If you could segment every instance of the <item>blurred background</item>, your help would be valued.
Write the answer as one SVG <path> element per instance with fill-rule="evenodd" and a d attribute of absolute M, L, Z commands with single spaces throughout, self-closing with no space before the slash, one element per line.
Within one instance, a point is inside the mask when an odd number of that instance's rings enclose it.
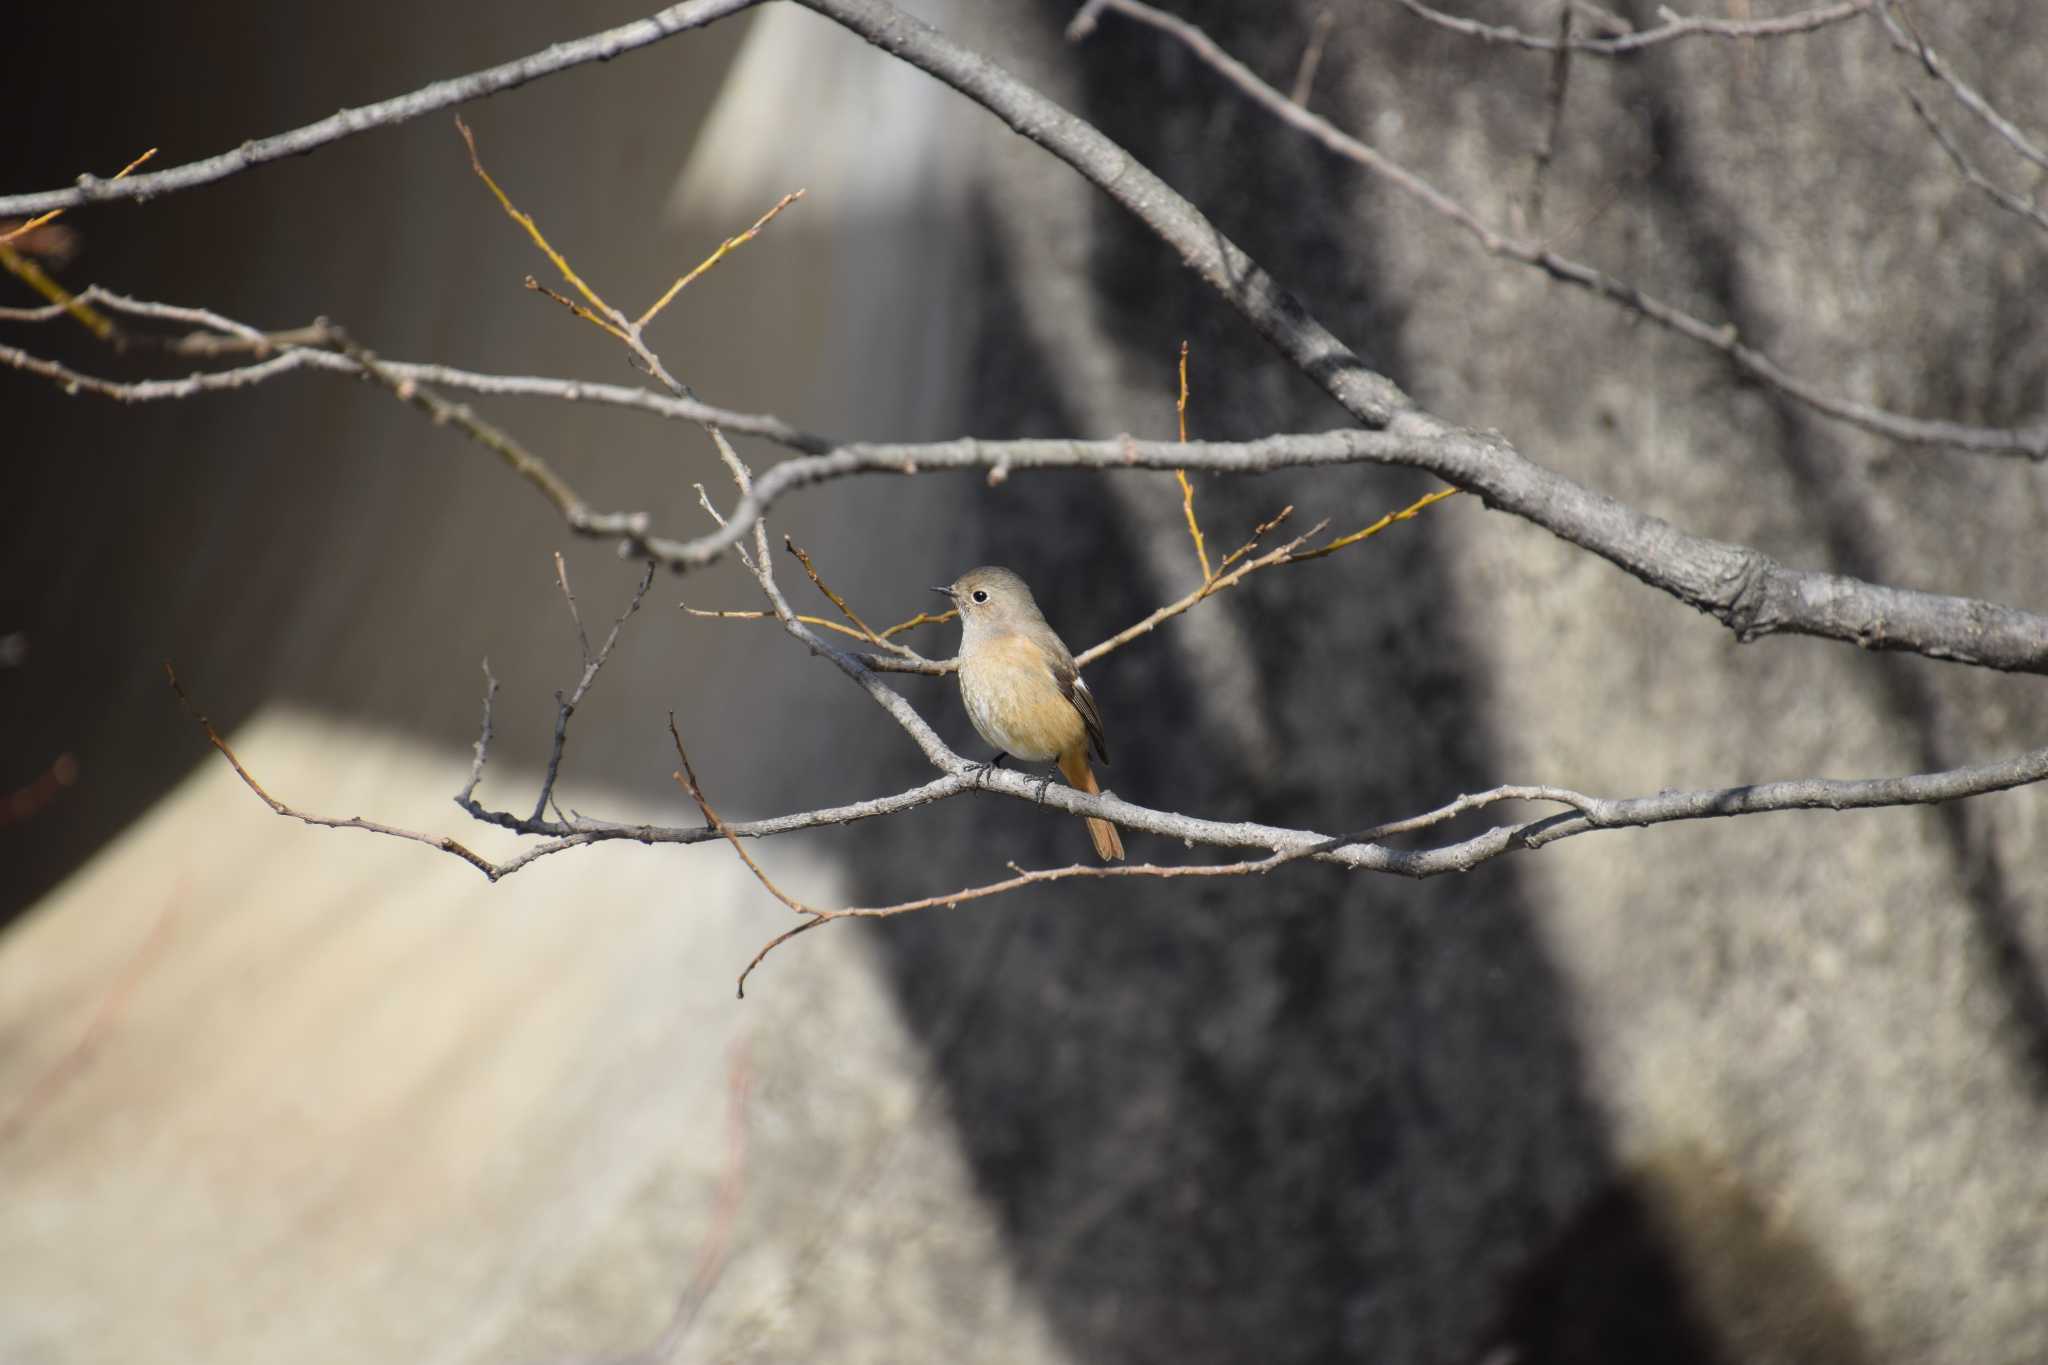
<path fill-rule="evenodd" d="M 0 370 L 6 458 L 0 761 L 0 1361 L 1176 1360 L 2021 1362 L 2048 1358 L 2048 801 L 2037 788 L 1941 808 L 1765 817 L 1584 838 L 1421 885 L 1305 867 L 1247 883 L 1084 884 L 805 936 L 775 953 L 736 1003 L 732 977 L 789 918 L 723 848 L 605 846 L 548 859 L 497 885 L 423 847 L 279 820 L 237 782 L 163 684 L 164 660 L 280 799 L 512 849 L 449 803 L 469 773 L 486 657 L 501 683 L 486 801 L 529 809 L 578 643 L 553 579 L 559 549 L 593 630 L 626 604 L 638 569 L 582 541 L 489 455 L 368 385 L 305 374 L 234 394 L 125 407 Z M 705 398 L 846 437 L 1171 434 L 1176 351 L 1191 342 L 1194 436 L 1232 439 L 1347 420 L 1111 204 L 987 116 L 807 11 L 774 7 L 464 109 L 493 175 L 607 298 L 633 311 L 790 189 L 808 196 L 671 306 L 649 340 Z M 1739 646 L 1719 626 L 1537 530 L 1460 498 L 1340 556 L 1260 576 L 1092 668 L 1125 798 L 1218 818 L 1353 829 L 1508 781 L 1620 795 L 1799 776 L 1903 774 L 2005 756 L 2048 734 L 2041 682 L 1791 638 Z M 1911 87 L 1965 140 L 1975 126 L 1864 18 L 1774 43 L 1696 40 L 1574 64 L 1539 217 L 1530 196 L 1550 58 L 1449 33 L 1393 5 L 1174 5 L 1283 90 L 1317 47 L 1309 103 L 1476 209 L 1718 321 L 1828 389 L 1911 414 L 2010 426 L 2042 419 L 2048 239 L 1959 178 L 1905 99 Z M 913 6 L 1097 124 L 1204 209 L 1360 353 L 1450 420 L 1503 429 L 1530 457 L 1681 526 L 1809 566 L 2048 611 L 2048 487 L 2040 465 L 1902 446 L 1828 422 L 1615 310 L 1503 262 L 1257 110 L 1170 40 L 1109 15 L 1086 44 L 1061 41 L 1071 4 Z M 521 286 L 546 266 L 478 184 L 441 114 L 156 202 L 72 212 L 60 277 L 286 329 L 327 315 L 384 356 L 633 383 L 620 348 Z M 110 173 L 152 145 L 166 166 L 639 16 L 622 3 L 404 6 L 48 6 L 0 54 L 7 192 Z M 657 582 L 576 719 L 558 794 L 582 813 L 681 824 L 668 712 L 721 812 L 747 818 L 899 790 L 929 773 L 900 730 L 771 626 L 690 618 L 677 605 L 756 608 L 750 580 L 728 566 Z M 844 481 L 787 499 L 774 515 L 871 622 L 907 617 L 970 564 L 1016 567 L 1077 651 L 1199 583 L 1170 475 Z M 776 880 L 815 904 L 894 901 L 1084 855 L 1076 822 L 991 797 L 756 847 Z M 614 409 L 479 401 L 601 508 L 643 508 L 674 534 L 706 525 L 693 483 L 729 501 L 701 432 Z M 2016 1 L 1918 14 L 1921 32 L 2021 127 L 2047 129 L 2048 11 Z M 1360 469 L 1197 484 L 1211 546 L 1230 547 L 1280 507 L 1360 525 L 1432 487 L 1411 474 Z M 0 325 L 0 340 L 117 376 L 186 371 L 60 326 Z M 979 753 L 949 681 L 901 687 L 953 743 Z M 1469 12 L 1548 34 L 1557 6 L 1521 0 Z M 2024 194 L 2039 177 L 1989 139 L 1969 151 Z M 1135 858 L 1182 852 L 1127 834 Z"/>

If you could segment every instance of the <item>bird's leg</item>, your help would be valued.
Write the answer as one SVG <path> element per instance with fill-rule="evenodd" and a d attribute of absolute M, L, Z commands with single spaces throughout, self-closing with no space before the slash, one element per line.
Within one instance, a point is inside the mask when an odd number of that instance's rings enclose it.
<path fill-rule="evenodd" d="M 1046 774 L 1041 777 L 1038 783 L 1035 798 L 1037 804 L 1043 805 L 1046 791 L 1049 786 L 1050 774 Z"/>
<path fill-rule="evenodd" d="M 977 787 L 985 785 L 984 780 L 988 773 L 1002 766 L 1009 756 L 1006 752 L 998 751 L 992 760 L 970 764 L 969 770 Z"/>

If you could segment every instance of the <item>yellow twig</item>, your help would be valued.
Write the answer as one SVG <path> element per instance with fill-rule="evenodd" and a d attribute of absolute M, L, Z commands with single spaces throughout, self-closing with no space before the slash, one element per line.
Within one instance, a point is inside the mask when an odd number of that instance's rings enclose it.
<path fill-rule="evenodd" d="M 552 247 L 531 216 L 518 209 L 481 163 L 474 136 L 467 124 L 458 116 L 455 123 L 468 148 L 473 171 L 490 190 L 507 216 L 524 228 L 531 239 L 556 267 L 563 277 L 590 305 L 589 309 L 582 308 L 545 289 L 529 276 L 528 286 L 567 304 L 579 316 L 624 340 L 627 336 L 625 330 L 606 318 L 619 316 L 577 273 L 562 254 Z"/>
<path fill-rule="evenodd" d="M 1185 469 L 1176 469 L 1176 475 L 1183 497 L 1183 511 L 1197 554 L 1205 584 L 1212 580 L 1213 575 L 1206 551 L 1204 538 L 1193 508 L 1194 489 Z M 1189 396 L 1188 377 L 1188 343 L 1184 340 L 1180 349 L 1178 373 L 1179 377 L 1179 391 L 1177 405 L 1178 439 L 1184 445 L 1187 440 L 1186 414 Z"/>
<path fill-rule="evenodd" d="M 1427 495 L 1404 509 L 1385 515 L 1370 525 L 1313 550 L 1291 556 L 1292 562 L 1301 562 L 1325 556 L 1378 534 L 1394 523 L 1411 519 L 1430 506 L 1462 491 L 1456 488 L 1445 488 Z"/>
<path fill-rule="evenodd" d="M 668 305 L 679 292 L 720 261 L 729 253 L 753 239 L 766 225 L 792 203 L 804 197 L 806 190 L 800 189 L 784 196 L 749 228 L 737 236 L 726 239 L 709 257 L 673 283 L 667 291 L 634 322 L 635 329 L 643 327 Z"/>
<path fill-rule="evenodd" d="M 1247 542 L 1225 556 L 1218 568 L 1219 572 L 1227 569 L 1239 559 L 1252 551 L 1265 536 L 1284 522 L 1292 515 L 1294 509 L 1291 504 L 1286 506 L 1272 518 L 1256 527 Z"/>
<path fill-rule="evenodd" d="M 1177 406 L 1178 439 L 1181 444 L 1185 444 L 1187 440 L 1186 413 L 1189 397 L 1188 374 L 1188 342 L 1184 339 L 1180 347 L 1178 367 L 1178 391 Z"/>
<path fill-rule="evenodd" d="M 682 602 L 681 607 L 689 614 L 702 618 L 738 620 L 777 620 L 772 612 L 760 610 L 699 609 Z M 921 625 L 942 623 L 954 619 L 956 612 L 949 610 L 936 616 L 920 612 L 917 616 L 876 633 L 885 642 L 903 632 Z M 799 613 L 796 619 L 806 624 L 827 629 L 853 639 L 868 641 L 869 637 L 858 630 L 841 622 Z"/>
<path fill-rule="evenodd" d="M 799 560 L 813 584 L 826 596 L 859 633 L 859 637 L 895 655 L 914 660 L 922 658 L 916 651 L 895 643 L 885 635 L 876 632 L 855 613 L 841 595 L 824 582 L 806 551 L 796 544 L 791 537 L 784 535 L 785 547 Z"/>
<path fill-rule="evenodd" d="M 0 266 L 18 278 L 53 304 L 59 305 L 103 343 L 112 339 L 118 330 L 115 324 L 103 314 L 76 299 L 36 264 L 10 244 L 58 217 L 64 209 L 52 210 L 24 222 L 0 235 Z M 158 149 L 151 148 L 133 160 L 111 179 L 120 180 L 153 157 Z"/>
<path fill-rule="evenodd" d="M 1149 632 L 1165 621 L 1184 613 L 1210 596 L 1223 592 L 1258 570 L 1288 562 L 1293 552 L 1323 529 L 1324 523 L 1320 523 L 1305 534 L 1256 558 L 1247 560 L 1234 569 L 1214 577 L 1176 601 L 1156 610 L 1146 617 L 1105 640 L 1076 655 L 1075 661 L 1078 666 L 1084 666 Z M 1276 525 L 1293 509 L 1289 509 L 1266 525 Z M 1247 544 L 1239 554 L 1249 551 L 1256 543 L 1256 539 Z"/>
<path fill-rule="evenodd" d="M 1184 613 L 1201 602 L 1238 584 L 1251 574 L 1261 570 L 1323 557 L 1375 535 L 1395 523 L 1411 519 L 1428 507 L 1463 490 L 1448 488 L 1437 491 L 1398 511 L 1387 514 L 1369 526 L 1309 551 L 1301 548 L 1323 531 L 1326 521 L 1288 543 L 1248 559 L 1263 538 L 1292 515 L 1291 505 L 1257 528 L 1247 542 L 1224 558 L 1215 575 L 1187 594 L 1076 656 L 1076 663 L 1084 666 L 1145 634 L 1165 621 Z"/>
<path fill-rule="evenodd" d="M 0 244 L 0 267 L 17 277 L 51 303 L 60 306 L 102 342 L 112 340 L 117 330 L 115 324 L 103 314 L 76 299 L 52 278 L 37 264 L 11 246 Z"/>
<path fill-rule="evenodd" d="M 62 214 L 66 210 L 57 208 L 31 219 L 0 235 L 0 246 L 4 246 L 50 222 Z M 114 180 L 122 179 L 156 155 L 158 148 L 150 148 L 110 178 Z"/>
<path fill-rule="evenodd" d="M 700 609 L 691 607 L 686 603 L 680 605 L 688 614 L 703 618 L 739 620 L 767 620 L 776 619 L 771 612 L 755 610 Z M 827 629 L 858 640 L 867 641 L 868 637 L 857 630 L 840 622 L 810 615 L 798 614 L 797 619 L 806 624 Z"/>
<path fill-rule="evenodd" d="M 941 624 L 955 619 L 958 614 L 957 609 L 949 609 L 936 615 L 923 612 L 917 613 L 914 617 L 887 628 L 880 632 L 884 639 L 892 638 L 896 635 L 922 625 L 931 624 Z"/>

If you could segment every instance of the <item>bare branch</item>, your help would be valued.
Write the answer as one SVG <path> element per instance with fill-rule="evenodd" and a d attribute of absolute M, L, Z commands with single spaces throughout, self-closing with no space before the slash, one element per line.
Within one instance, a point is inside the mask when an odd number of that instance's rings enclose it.
<path fill-rule="evenodd" d="M 1311 25 L 1311 32 L 1290 90 L 1290 98 L 1294 103 L 1305 106 L 1309 103 L 1328 37 L 1334 25 L 1334 14 L 1330 8 L 1319 9 Z"/>
<path fill-rule="evenodd" d="M 855 629 L 856 636 L 900 658 L 921 662 L 930 662 L 916 651 L 897 643 L 869 627 L 852 609 L 841 596 L 827 585 L 819 574 L 809 554 L 785 534 L 783 540 L 786 548 L 801 564 L 814 586 L 827 597 Z"/>
<path fill-rule="evenodd" d="M 361 369 L 403 401 L 427 413 L 437 424 L 453 426 L 499 456 L 512 471 L 536 487 L 561 515 L 571 529 L 583 535 L 619 539 L 637 551 L 647 534 L 648 518 L 645 512 L 597 513 L 541 458 L 500 428 L 476 416 L 467 406 L 447 402 L 427 387 L 400 376 L 383 365 L 374 354 L 352 341 L 345 333 L 330 324 L 326 326 L 327 339 Z"/>
<path fill-rule="evenodd" d="M 1566 31 L 1556 38 L 1547 38 L 1508 26 L 1488 24 L 1439 11 L 1415 0 L 1395 0 L 1408 12 L 1438 27 L 1490 43 L 1498 43 L 1539 51 L 1571 50 L 1606 56 L 1618 56 L 1687 37 L 1750 39 L 1804 35 L 1855 17 L 1870 9 L 1876 0 L 1848 0 L 1781 17 L 1752 20 L 1681 16 L 1660 7 L 1664 22 L 1652 28 L 1628 31 L 1601 38 L 1574 37 Z"/>
<path fill-rule="evenodd" d="M 1227 590 L 1257 571 L 1286 563 L 1326 526 L 1327 522 L 1319 523 L 1301 536 L 1263 555 L 1245 560 L 1235 568 L 1206 578 L 1200 586 L 1176 601 L 1161 607 L 1139 621 L 1075 656 L 1076 667 L 1083 667 L 1153 630 L 1160 624 L 1191 609 L 1203 600 Z M 1232 560 L 1239 559 L 1256 545 L 1258 534 L 1231 556 Z M 1265 526 L 1276 526 L 1293 511 L 1290 506 Z"/>
<path fill-rule="evenodd" d="M 1205 539 L 1194 510 L 1194 489 L 1184 468 L 1176 468 L 1175 473 L 1182 496 L 1183 511 L 1205 584 L 1214 576 L 1206 549 Z M 1178 375 L 1178 395 L 1176 404 L 1177 440 L 1184 445 L 1187 441 L 1187 411 L 1189 399 L 1188 368 L 1188 343 L 1183 339 L 1179 352 Z"/>
<path fill-rule="evenodd" d="M 1944 60 L 1914 31 L 1900 21 L 1897 11 L 1903 8 L 1893 0 L 1879 0 L 1877 12 L 1895 48 L 1915 58 L 1930 76 L 1946 86 L 1955 99 L 2000 137 L 2019 155 L 2043 169 L 2048 169 L 2048 153 L 1977 91 L 1955 75 Z"/>
<path fill-rule="evenodd" d="M 1177 816 L 1163 817 L 1176 838 L 1219 846 L 1271 848 L 1266 857 L 1216 864 L 1079 865 L 1028 872 L 1011 863 L 1014 876 L 1000 881 L 876 907 L 822 909 L 782 899 L 810 919 L 766 943 L 742 972 L 740 985 L 780 943 L 835 919 L 888 917 L 927 909 L 948 908 L 1041 884 L 1080 878 L 1175 878 L 1262 875 L 1305 857 L 1419 878 L 1467 871 L 1516 849 L 1533 849 L 1589 831 L 1791 810 L 1843 810 L 1945 801 L 2048 780 L 2048 747 L 2006 761 L 1926 775 L 1847 781 L 1817 778 L 1610 801 L 1554 786 L 1504 786 L 1460 797 L 1432 811 L 1345 836 L 1329 836 L 1255 826 L 1229 826 Z M 1376 841 L 1438 825 L 1468 812 L 1508 801 L 1561 804 L 1567 811 L 1494 828 L 1462 840 L 1422 850 L 1393 850 Z M 1047 803 L 1089 810 L 1138 811 L 1112 798 L 1086 798 L 1068 788 L 1053 788 L 1046 795 L 1078 798 Z M 1020 774 L 996 772 L 1028 789 L 1038 784 Z M 1147 823 L 1131 827 L 1157 829 L 1162 813 L 1144 812 Z"/>
<path fill-rule="evenodd" d="M 474 794 L 481 780 L 493 734 L 492 718 L 494 701 L 499 685 L 486 658 L 483 662 L 482 669 L 486 682 L 479 736 L 473 746 L 473 761 L 469 780 L 455 799 L 458 805 L 468 808 L 474 805 Z"/>
<path fill-rule="evenodd" d="M 541 821 L 553 793 L 565 745 L 569 721 L 607 660 L 625 623 L 638 609 L 653 581 L 656 565 L 651 561 L 646 564 L 642 576 L 627 605 L 615 621 L 601 648 L 593 655 L 569 586 L 562 557 L 559 552 L 554 556 L 558 580 L 576 626 L 582 654 L 583 670 L 572 692 L 565 698 L 559 690 L 555 693 L 558 710 L 547 768 L 530 820 Z"/>
<path fill-rule="evenodd" d="M 1507 236 L 1487 225 L 1470 209 L 1394 160 L 1293 102 L 1220 47 L 1195 25 L 1137 0 L 1103 0 L 1106 7 L 1169 34 L 1262 107 L 1334 153 L 1369 170 L 1463 229 L 1488 253 L 1538 270 L 1644 317 L 1671 332 L 1722 353 L 1736 368 L 1824 415 L 1874 433 L 1915 444 L 1951 447 L 1970 452 L 2048 461 L 2048 423 L 2019 428 L 1997 428 L 1906 416 L 1831 394 L 1789 372 L 1764 353 L 1744 343 L 1733 325 L 1713 325 L 1594 267 L 1554 253 L 1547 245 Z M 1331 365 L 1319 344 L 1303 356 L 1276 340 L 1281 349 L 1316 377 Z M 1350 409 L 1370 426 L 1386 425 L 1368 410 Z M 862 4 L 869 0 L 802 0 L 817 5 Z M 1222 292 L 1244 311 L 1248 303 L 1226 287 Z M 1165 236 L 1143 206 L 1132 209 Z M 1334 387 L 1331 393 L 1352 407 Z"/>
<path fill-rule="evenodd" d="M 740 501 L 721 530 L 678 547 L 671 568 L 707 562 L 739 539 L 767 506 L 794 489 L 859 472 L 911 473 L 931 469 L 1184 468 L 1243 473 L 1350 463 L 1373 463 L 1422 469 L 1605 559 L 1713 617 L 1746 641 L 1777 633 L 1804 634 L 2010 671 L 2048 672 L 2048 617 L 1980 600 L 1894 588 L 1836 574 L 1791 568 L 1745 546 L 1693 536 L 1528 461 L 1498 436 L 1451 429 L 1419 415 L 1388 431 L 1342 431 L 1235 443 L 1023 440 L 1002 442 L 958 441 L 916 446 L 849 445 L 823 456 L 793 458 L 770 467 Z"/>
<path fill-rule="evenodd" d="M 492 863 L 455 840 L 354 818 L 338 819 L 301 811 L 268 794 L 190 700 L 167 664 L 170 686 L 238 776 L 274 813 L 320 827 L 353 829 L 416 842 L 460 858 L 494 881 L 546 855 L 589 844 L 626 838 L 645 843 L 695 843 L 725 838 L 772 894 L 808 919 L 767 944 L 742 973 L 740 984 L 774 946 L 833 918 L 891 915 L 988 896 L 1035 883 L 1094 875 L 1225 876 L 1260 873 L 1302 857 L 1417 878 L 1466 871 L 1515 849 L 1528 849 L 1596 830 L 1799 809 L 1839 810 L 1943 802 L 2048 780 L 2048 747 L 2002 761 L 1907 777 L 1849 780 L 1816 778 L 1616 800 L 1596 798 L 1558 787 L 1507 786 L 1463 797 L 1432 811 L 1348 835 L 1334 836 L 1242 822 L 1218 822 L 1132 805 L 1110 794 L 1087 795 L 1066 787 L 1047 787 L 1024 774 L 983 768 L 950 751 L 907 703 L 852 657 L 824 645 L 792 620 L 768 569 L 758 571 L 787 627 L 825 653 L 888 710 L 946 774 L 925 786 L 879 800 L 741 824 L 723 822 L 704 799 L 670 718 L 683 770 L 678 776 L 705 814 L 707 825 L 692 830 L 586 822 L 502 864 Z M 1105 817 L 1126 828 L 1219 847 L 1263 848 L 1269 856 L 1232 864 L 1058 869 L 1019 875 L 991 886 L 872 908 L 820 910 L 783 893 L 745 851 L 739 839 L 866 818 L 945 799 L 973 789 L 986 789 L 1077 815 Z M 1461 814 L 1512 799 L 1566 805 L 1567 812 L 1488 830 L 1462 840 L 1421 850 L 1392 849 L 1377 840 L 1434 826 Z M 495 681 L 491 679 L 476 763 L 460 803 L 477 819 L 535 833 L 565 830 L 565 826 L 483 811 L 469 796 L 481 771 Z M 768 564 L 763 533 L 758 561 Z"/>
<path fill-rule="evenodd" d="M 128 402 L 183 398 L 212 391 L 237 388 L 301 367 L 357 375 L 363 369 L 347 355 L 331 350 L 333 327 L 322 322 L 285 332 L 267 333 L 210 310 L 139 300 L 94 285 L 76 295 L 77 302 L 102 304 L 110 310 L 203 328 L 203 332 L 158 343 L 171 353 L 211 358 L 235 353 L 275 358 L 281 352 L 296 357 L 289 365 L 200 373 L 172 381 L 119 382 L 88 375 L 9 347 L 0 347 L 0 364 L 36 373 L 70 388 Z M 641 410 L 668 418 L 715 424 L 735 433 L 759 436 L 796 450 L 821 454 L 835 443 L 774 417 L 718 408 L 695 399 L 665 396 L 638 387 L 545 377 L 484 374 L 448 366 L 378 358 L 385 374 L 403 380 L 494 396 L 533 397 L 572 402 L 593 402 Z M 65 313 L 64 304 L 0 311 L 0 321 L 45 322 Z M 145 339 L 127 332 L 119 340 L 131 344 Z"/>
<path fill-rule="evenodd" d="M 695 845 L 723 837 L 709 827 L 679 827 L 618 823 L 583 817 L 567 821 L 529 821 L 508 812 L 487 810 L 470 801 L 463 808 L 479 821 L 546 839 L 493 867 L 485 874 L 495 881 L 552 854 L 607 843 L 630 842 L 645 845 Z M 973 789 L 972 781 L 948 775 L 889 796 L 749 821 L 727 822 L 725 829 L 740 838 L 759 838 L 855 823 L 921 808 Z"/>
<path fill-rule="evenodd" d="M 580 65 L 607 60 L 750 8 L 760 0 L 688 0 L 645 18 L 587 37 L 557 44 L 523 58 L 428 86 L 378 103 L 347 110 L 289 132 L 246 142 L 232 151 L 166 170 L 116 180 L 82 176 L 72 188 L 0 196 L 0 216 L 33 215 L 52 210 L 125 199 L 147 199 L 217 181 L 268 162 L 298 156 L 363 132 L 396 125 L 418 117 L 489 96 Z"/>
<path fill-rule="evenodd" d="M 340 819 L 303 812 L 270 795 L 247 770 L 207 717 L 196 708 L 180 684 L 171 663 L 165 662 L 165 670 L 169 684 L 187 711 L 202 729 L 208 740 L 223 756 L 243 783 L 275 813 L 316 827 L 359 830 L 423 844 L 459 858 L 482 871 L 489 878 L 496 880 L 493 864 L 452 838 L 416 832 L 355 817 Z"/>
<path fill-rule="evenodd" d="M 1541 228 L 1547 172 L 1555 154 L 1565 111 L 1572 57 L 1571 40 L 1575 13 L 1570 0 L 1561 0 L 1559 5 L 1558 42 L 1551 59 L 1546 102 L 1546 117 L 1542 137 L 1534 153 L 1528 197 L 1527 221 L 1531 228 Z"/>
<path fill-rule="evenodd" d="M 303 364 L 371 374 L 410 402 L 479 439 L 542 489 L 579 534 L 623 538 L 632 553 L 678 572 L 708 564 L 737 544 L 771 503 L 795 490 L 851 475 L 929 470 L 1186 468 L 1236 474 L 1365 462 L 1422 469 L 1603 558 L 1714 617 L 1746 641 L 1777 633 L 1804 634 L 2010 671 L 2048 672 L 2048 617 L 1980 600 L 1892 588 L 1834 574 L 1789 568 L 1748 547 L 1692 536 L 1525 460 L 1499 437 L 1460 431 L 1410 411 L 1393 431 L 1342 431 L 1269 437 L 1242 443 L 1026 440 L 832 446 L 821 437 L 805 438 L 827 452 L 783 461 L 764 473 L 715 532 L 686 541 L 651 535 L 644 512 L 595 513 L 533 453 L 458 405 L 447 404 L 422 385 L 441 368 L 408 365 L 316 351 L 293 350 L 256 365 L 204 377 L 233 388 Z M 482 391 L 588 397 L 728 426 L 724 412 L 633 390 L 470 375 Z M 0 361 L 84 389 L 137 399 L 191 390 L 193 379 L 114 385 L 0 345 Z M 787 427 L 774 418 L 753 417 L 762 435 Z"/>
<path fill-rule="evenodd" d="M 2001 208 L 2027 220 L 2037 227 L 2048 229 L 2048 214 L 2033 200 L 1994 182 L 1974 164 L 1913 92 L 1905 91 L 1911 106 L 1961 177 Z"/>
<path fill-rule="evenodd" d="M 122 402 L 144 402 L 181 399 L 208 392 L 225 392 L 251 386 L 292 370 L 314 366 L 317 352 L 294 350 L 251 365 L 226 370 L 190 375 L 178 380 L 110 381 L 6 345 L 0 345 L 0 364 L 51 380 L 70 393 L 88 392 Z"/>
<path fill-rule="evenodd" d="M 617 314 L 578 274 L 563 256 L 549 243 L 532 216 L 518 209 L 482 164 L 473 132 L 459 115 L 453 121 L 467 148 L 472 172 L 482 181 L 496 199 L 504 213 L 524 228 L 531 240 L 554 264 L 567 282 L 581 294 L 591 307 L 585 307 L 544 289 L 530 276 L 525 279 L 526 288 L 545 292 L 583 318 L 623 339 L 625 334 L 618 325 L 597 314 L 593 309 L 608 314 Z"/>
<path fill-rule="evenodd" d="M 776 217 L 793 203 L 803 198 L 806 192 L 801 188 L 785 195 L 746 230 L 726 240 L 703 261 L 675 281 L 632 325 L 636 328 L 645 328 L 679 293 L 732 252 L 752 240 Z"/>
<path fill-rule="evenodd" d="M 819 915 L 823 913 L 795 899 L 780 889 L 751 856 L 740 841 L 716 814 L 702 791 L 683 745 L 672 713 L 669 714 L 668 725 L 681 767 L 672 776 L 685 790 L 699 808 L 707 824 L 729 843 L 746 867 L 773 897 L 798 914 Z"/>

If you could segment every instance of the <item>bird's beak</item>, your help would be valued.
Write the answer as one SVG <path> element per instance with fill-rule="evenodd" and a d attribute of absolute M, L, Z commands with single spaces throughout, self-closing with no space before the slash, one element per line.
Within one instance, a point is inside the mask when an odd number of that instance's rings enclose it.
<path fill-rule="evenodd" d="M 931 590 L 947 597 L 951 599 L 955 593 L 952 587 L 933 587 Z"/>

